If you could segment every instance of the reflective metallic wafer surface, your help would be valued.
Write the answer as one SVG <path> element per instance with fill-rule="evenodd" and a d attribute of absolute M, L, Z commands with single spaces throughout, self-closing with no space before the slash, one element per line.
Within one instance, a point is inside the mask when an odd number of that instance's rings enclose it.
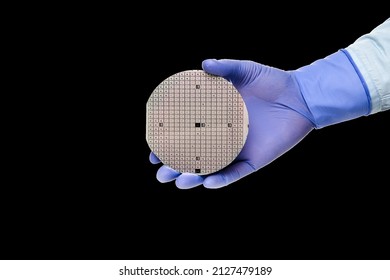
<path fill-rule="evenodd" d="M 180 172 L 195 173 L 201 175 L 215 172 L 229 165 L 237 156 L 245 143 L 248 131 L 248 113 L 244 102 L 241 96 L 231 83 L 220 77 L 210 75 L 201 70 L 191 70 L 178 73 L 167 78 L 153 91 L 147 103 L 146 139 L 150 148 L 163 163 Z"/>

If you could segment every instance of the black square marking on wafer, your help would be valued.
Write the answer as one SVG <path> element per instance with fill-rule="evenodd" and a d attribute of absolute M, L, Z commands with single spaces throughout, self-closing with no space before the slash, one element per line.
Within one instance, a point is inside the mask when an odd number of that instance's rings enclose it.
<path fill-rule="evenodd" d="M 201 169 L 195 169 L 195 173 L 201 173 Z"/>
<path fill-rule="evenodd" d="M 201 127 L 201 123 L 195 123 L 195 127 Z"/>

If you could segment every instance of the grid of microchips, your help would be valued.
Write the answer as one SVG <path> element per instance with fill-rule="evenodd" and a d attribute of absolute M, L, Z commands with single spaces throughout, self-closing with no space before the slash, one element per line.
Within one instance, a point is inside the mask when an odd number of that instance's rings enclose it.
<path fill-rule="evenodd" d="M 221 170 L 232 162 L 240 152 L 246 140 L 249 126 L 247 109 L 241 96 L 231 83 L 222 78 L 208 74 L 201 70 L 189 70 L 172 75 L 159 84 L 152 93 L 147 103 L 146 139 L 150 148 L 162 162 L 177 171 L 184 173 L 193 173 L 201 175 L 212 173 Z"/>

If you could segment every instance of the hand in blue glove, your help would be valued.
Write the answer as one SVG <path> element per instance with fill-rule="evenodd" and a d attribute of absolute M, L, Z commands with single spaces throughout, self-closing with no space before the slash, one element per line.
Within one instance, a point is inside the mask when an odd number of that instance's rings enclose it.
<path fill-rule="evenodd" d="M 369 101 L 363 84 L 346 51 L 340 51 L 330 56 L 295 71 L 285 71 L 250 61 L 224 60 L 205 60 L 202 65 L 203 69 L 210 74 L 221 76 L 232 82 L 244 99 L 248 110 L 250 127 L 247 140 L 241 152 L 232 164 L 220 171 L 209 175 L 201 176 L 195 174 L 179 173 L 167 166 L 162 166 L 157 173 L 157 179 L 161 182 L 168 182 L 176 179 L 177 188 L 187 189 L 202 184 L 207 188 L 219 188 L 227 185 L 265 166 L 294 146 L 314 128 L 318 128 L 361 116 L 369 113 Z M 153 163 L 160 163 L 159 159 L 152 152 L 149 159 Z"/>

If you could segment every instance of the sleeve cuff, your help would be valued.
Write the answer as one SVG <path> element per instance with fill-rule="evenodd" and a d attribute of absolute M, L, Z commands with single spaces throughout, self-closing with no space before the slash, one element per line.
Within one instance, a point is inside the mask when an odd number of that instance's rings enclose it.
<path fill-rule="evenodd" d="M 390 30 L 390 20 L 386 20 L 385 22 L 370 33 L 362 36 L 354 43 L 347 47 L 345 53 L 349 54 L 351 61 L 358 70 L 364 81 L 370 96 L 371 106 L 370 114 L 390 109 L 390 38 L 389 34 Z"/>

